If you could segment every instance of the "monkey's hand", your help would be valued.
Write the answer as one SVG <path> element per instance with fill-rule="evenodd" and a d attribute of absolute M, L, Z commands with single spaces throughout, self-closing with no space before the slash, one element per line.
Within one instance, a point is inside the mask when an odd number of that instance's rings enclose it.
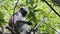
<path fill-rule="evenodd" d="M 25 22 L 29 25 L 32 25 L 32 23 L 30 22 Z"/>

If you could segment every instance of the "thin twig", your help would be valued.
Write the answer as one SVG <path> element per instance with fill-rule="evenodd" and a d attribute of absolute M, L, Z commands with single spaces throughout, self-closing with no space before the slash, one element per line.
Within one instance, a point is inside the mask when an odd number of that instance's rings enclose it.
<path fill-rule="evenodd" d="M 16 6 L 17 6 L 19 0 L 17 0 L 16 5 L 15 3 L 13 14 L 14 14 Z"/>
<path fill-rule="evenodd" d="M 60 34 L 54 27 L 50 26 L 49 27 L 55 31 Z M 47 24 L 47 23 L 44 22 L 44 24 L 48 25 Z"/>

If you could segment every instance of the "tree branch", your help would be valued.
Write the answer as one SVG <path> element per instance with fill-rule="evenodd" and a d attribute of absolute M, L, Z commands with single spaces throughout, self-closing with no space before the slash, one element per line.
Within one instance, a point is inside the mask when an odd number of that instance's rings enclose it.
<path fill-rule="evenodd" d="M 60 17 L 60 14 L 57 12 L 56 11 L 46 0 L 41 0 L 44 1 L 54 12 L 54 13 Z"/>
<path fill-rule="evenodd" d="M 17 6 L 19 0 L 17 0 L 16 5 L 15 3 L 13 14 L 14 14 L 16 6 Z"/>

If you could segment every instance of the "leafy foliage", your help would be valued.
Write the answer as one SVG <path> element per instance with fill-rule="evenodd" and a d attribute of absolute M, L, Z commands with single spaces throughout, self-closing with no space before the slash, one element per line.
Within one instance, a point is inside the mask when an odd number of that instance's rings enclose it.
<path fill-rule="evenodd" d="M 1 27 L 5 24 L 5 20 L 3 19 L 4 17 L 1 11 L 0 14 L 0 27 Z M 4 23 L 4 24 L 3 25 L 3 23 Z"/>
<path fill-rule="evenodd" d="M 17 12 L 20 7 L 24 6 L 24 7 L 27 7 L 29 9 L 29 14 L 26 17 L 27 19 L 33 23 L 33 26 L 32 27 L 34 27 L 35 24 L 36 24 L 44 18 L 44 21 L 43 22 L 41 22 L 41 24 L 40 24 L 40 28 L 38 29 L 40 31 L 41 34 L 41 32 L 44 33 L 44 32 L 47 32 L 48 34 L 55 34 L 55 31 L 53 29 L 51 29 L 51 26 L 54 26 L 55 29 L 60 29 L 60 26 L 59 25 L 60 25 L 60 18 L 49 7 L 48 5 L 40 0 L 19 0 L 15 9 L 15 12 Z M 7 24 L 6 22 L 8 22 L 9 18 L 11 17 L 12 14 L 13 14 L 13 11 L 14 11 L 14 6 L 15 6 L 15 4 L 16 4 L 17 0 L 0 0 L 0 2 L 1 4 L 0 4 L 0 26 L 5 23 Z M 57 12 L 60 13 L 60 7 L 54 5 L 51 0 L 47 0 L 50 4 Z M 45 23 L 47 23 L 47 25 Z M 5 21 L 7 21 L 5 22 Z"/>

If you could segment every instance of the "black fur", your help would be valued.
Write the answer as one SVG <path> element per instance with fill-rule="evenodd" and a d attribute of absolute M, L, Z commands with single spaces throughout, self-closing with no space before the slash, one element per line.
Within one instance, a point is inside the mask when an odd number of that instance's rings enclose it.
<path fill-rule="evenodd" d="M 20 12 L 21 12 L 23 17 L 26 16 L 27 12 L 24 8 L 20 8 Z"/>

